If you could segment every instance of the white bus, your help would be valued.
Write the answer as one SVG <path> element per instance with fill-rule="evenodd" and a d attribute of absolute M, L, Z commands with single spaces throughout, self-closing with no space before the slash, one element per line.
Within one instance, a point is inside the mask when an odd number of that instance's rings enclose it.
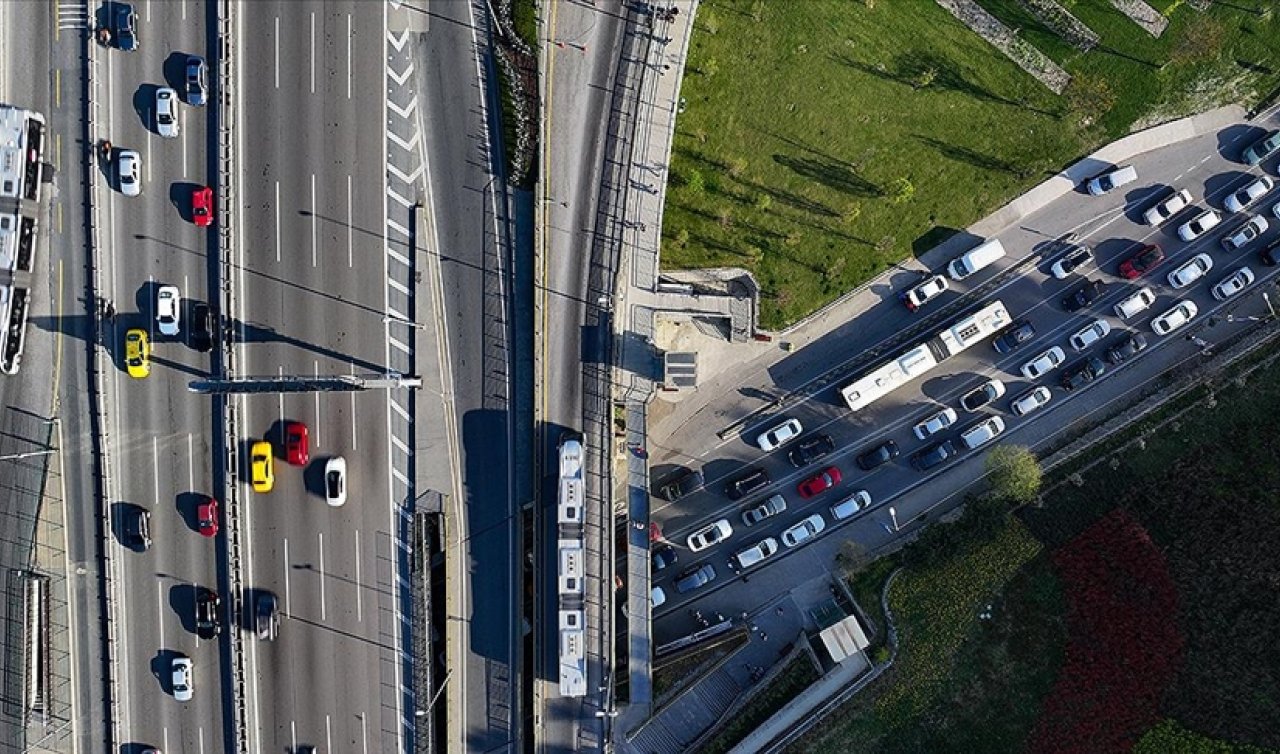
<path fill-rule="evenodd" d="M 0 197 L 34 201 L 38 201 L 41 181 L 41 167 L 44 161 L 46 134 L 45 119 L 40 113 L 0 103 Z"/>
<path fill-rule="evenodd" d="M 1003 303 L 996 301 L 958 319 L 931 338 L 916 345 L 864 374 L 841 389 L 841 395 L 851 410 L 859 411 L 891 392 L 924 375 L 946 359 L 993 335 L 1013 321 Z"/>

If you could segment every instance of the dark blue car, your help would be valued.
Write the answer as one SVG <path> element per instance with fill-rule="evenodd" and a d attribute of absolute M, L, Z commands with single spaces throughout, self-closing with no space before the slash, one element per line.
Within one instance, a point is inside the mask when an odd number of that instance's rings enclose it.
<path fill-rule="evenodd" d="M 138 41 L 136 35 L 136 15 L 132 6 L 127 4 L 118 3 L 114 5 L 113 31 L 118 49 L 125 51 L 135 51 L 138 47 Z"/>

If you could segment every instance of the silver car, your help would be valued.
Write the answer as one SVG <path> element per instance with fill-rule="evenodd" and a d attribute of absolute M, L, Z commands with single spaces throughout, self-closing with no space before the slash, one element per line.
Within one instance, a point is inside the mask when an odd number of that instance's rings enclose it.
<path fill-rule="evenodd" d="M 1021 373 L 1026 379 L 1033 380 L 1062 365 L 1065 361 L 1065 353 L 1059 346 L 1053 346 L 1026 363 L 1021 368 Z"/>
<path fill-rule="evenodd" d="M 141 179 L 142 161 L 139 153 L 134 150 L 121 150 L 118 154 L 116 166 L 120 190 L 125 196 L 138 196 L 141 191 Z"/>
<path fill-rule="evenodd" d="M 178 138 L 180 129 L 177 104 L 178 98 L 177 93 L 171 88 L 163 87 L 156 90 L 154 115 L 156 132 L 164 138 Z"/>
<path fill-rule="evenodd" d="M 1229 212 L 1234 213 L 1241 212 L 1272 190 L 1274 183 L 1268 176 L 1262 176 L 1233 193 L 1224 202 L 1224 208 Z"/>
<path fill-rule="evenodd" d="M 1070 343 L 1074 350 L 1078 352 L 1086 350 L 1089 346 L 1107 336 L 1111 330 L 1110 324 L 1104 319 L 1098 318 L 1085 327 L 1073 334 L 1070 339 Z"/>
<path fill-rule="evenodd" d="M 1212 290 L 1214 297 L 1219 300 L 1225 300 L 1241 292 L 1255 281 L 1254 274 L 1248 266 L 1241 268 L 1227 278 L 1218 283 Z"/>
<path fill-rule="evenodd" d="M 781 538 L 787 547 L 794 547 L 816 536 L 825 529 L 825 522 L 821 514 L 815 513 L 784 531 Z"/>
<path fill-rule="evenodd" d="M 1180 239 L 1185 242 L 1189 242 L 1199 237 L 1221 223 L 1221 216 L 1216 210 L 1208 209 L 1190 220 L 1179 227 L 1177 233 Z"/>
<path fill-rule="evenodd" d="M 1191 203 L 1192 199 L 1190 192 L 1184 189 L 1174 191 L 1173 195 L 1147 210 L 1143 216 L 1144 220 L 1148 225 L 1157 226 L 1166 221 L 1186 207 Z"/>
<path fill-rule="evenodd" d="M 697 552 L 719 543 L 732 536 L 732 527 L 726 519 L 721 519 L 688 536 L 687 545 L 692 552 Z"/>
<path fill-rule="evenodd" d="M 1047 404 L 1052 398 L 1051 390 L 1044 386 L 1038 386 L 1011 401 L 1010 409 L 1016 416 L 1023 416 Z"/>
<path fill-rule="evenodd" d="M 1173 307 L 1153 319 L 1151 323 L 1153 331 L 1160 335 L 1167 335 L 1190 322 L 1198 313 L 1198 308 L 1193 301 L 1185 300 L 1179 302 Z"/>
<path fill-rule="evenodd" d="M 917 438 L 923 440 L 952 426 L 957 420 L 957 413 L 953 408 L 945 407 L 922 420 L 914 426 L 913 431 Z"/>
<path fill-rule="evenodd" d="M 1208 254 L 1201 253 L 1184 263 L 1168 274 L 1167 278 L 1170 285 L 1176 289 L 1183 288 L 1190 285 L 1202 277 L 1213 268 L 1213 261 Z"/>

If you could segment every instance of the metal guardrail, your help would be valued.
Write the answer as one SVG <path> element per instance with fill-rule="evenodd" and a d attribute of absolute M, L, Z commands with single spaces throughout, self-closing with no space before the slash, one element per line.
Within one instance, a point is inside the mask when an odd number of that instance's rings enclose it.
<path fill-rule="evenodd" d="M 236 113 L 233 83 L 238 62 L 232 54 L 232 36 L 238 5 L 230 0 L 218 0 L 216 64 L 217 68 L 214 119 L 217 132 L 217 226 L 218 230 L 219 280 L 211 281 L 221 295 L 221 306 L 216 318 L 222 362 L 222 378 L 233 378 L 236 373 L 234 342 L 235 323 L 231 316 L 235 310 L 235 292 L 232 286 L 235 248 L 231 209 L 235 196 L 234 177 L 236 156 L 232 126 Z M 214 471 L 223 479 L 229 595 L 229 619 L 233 627 L 241 625 L 245 609 L 241 531 L 239 526 L 241 503 L 237 481 L 239 466 L 239 426 L 237 405 L 231 395 L 214 396 L 215 407 L 221 403 L 225 444 L 222 469 Z M 228 632 L 231 662 L 234 751 L 248 754 L 248 709 L 246 701 L 247 686 L 243 636 L 236 629 Z"/>
<path fill-rule="evenodd" d="M 115 750 L 120 743 L 119 669 L 117 624 L 114 615 L 114 604 L 110 597 L 114 584 L 113 575 L 114 564 L 109 539 L 110 507 L 113 487 L 111 455 L 109 451 L 110 434 L 107 427 L 106 376 L 111 366 L 106 325 L 101 307 L 95 305 L 102 300 L 100 221 L 100 210 L 95 198 L 101 182 L 97 164 L 96 139 L 99 103 L 96 94 L 96 63 L 99 50 L 93 35 L 85 33 L 83 39 L 85 50 L 85 124 L 82 142 L 85 177 L 88 258 L 94 295 L 89 314 L 97 343 L 91 363 L 93 386 L 89 399 L 92 423 L 97 426 L 96 469 L 98 484 L 99 532 L 101 600 L 105 633 L 103 639 L 108 695 L 107 704 L 109 720 L 106 721 L 106 750 Z M 84 0 L 85 15 L 90 13 L 89 2 Z"/>

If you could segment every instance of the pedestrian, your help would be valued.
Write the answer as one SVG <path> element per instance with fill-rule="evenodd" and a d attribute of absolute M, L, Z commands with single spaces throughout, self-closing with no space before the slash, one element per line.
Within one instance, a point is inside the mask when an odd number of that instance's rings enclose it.
<path fill-rule="evenodd" d="M 776 608 L 776 613 L 779 617 L 784 615 L 784 609 L 781 605 Z"/>
<path fill-rule="evenodd" d="M 754 623 L 753 623 L 749 625 L 750 631 L 755 632 L 759 630 L 759 627 Z"/>
<path fill-rule="evenodd" d="M 768 636 L 767 632 L 761 632 L 761 637 L 762 641 L 767 642 L 768 640 Z"/>

